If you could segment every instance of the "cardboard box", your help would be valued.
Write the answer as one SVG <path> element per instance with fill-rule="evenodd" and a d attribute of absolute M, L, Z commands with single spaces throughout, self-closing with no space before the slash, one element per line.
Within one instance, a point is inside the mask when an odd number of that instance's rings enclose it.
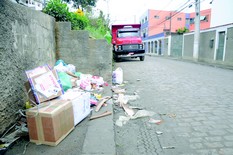
<path fill-rule="evenodd" d="M 50 70 L 42 74 L 36 75 L 32 77 L 29 77 L 29 82 L 30 84 L 34 95 L 37 103 L 39 103 L 50 100 L 51 99 L 55 98 L 63 94 L 63 90 L 57 74 L 56 70 Z"/>
<path fill-rule="evenodd" d="M 31 104 L 35 105 L 36 104 L 36 100 L 34 96 L 33 91 L 32 92 L 31 87 L 29 81 L 28 81 L 24 83 L 24 86 L 27 92 L 28 98 L 28 99 L 30 103 Z"/>
<path fill-rule="evenodd" d="M 34 107 L 26 111 L 27 119 L 27 125 L 28 125 L 30 141 L 35 143 L 38 144 L 44 144 L 48 145 L 55 146 L 61 142 L 74 128 L 74 120 L 72 104 L 70 101 L 64 100 L 55 99 L 48 102 L 45 102 L 39 105 L 40 108 Z"/>
<path fill-rule="evenodd" d="M 90 114 L 91 109 L 90 108 L 90 93 L 88 92 L 78 92 L 71 89 L 67 92 L 60 98 L 65 99 L 71 101 L 73 107 L 74 121 L 74 126 L 75 126 L 79 123 Z"/>
<path fill-rule="evenodd" d="M 45 65 L 37 67 L 36 68 L 31 70 L 27 70 L 26 73 L 28 79 L 33 77 L 36 76 L 43 74 L 51 70 L 50 66 L 47 64 L 45 64 Z"/>

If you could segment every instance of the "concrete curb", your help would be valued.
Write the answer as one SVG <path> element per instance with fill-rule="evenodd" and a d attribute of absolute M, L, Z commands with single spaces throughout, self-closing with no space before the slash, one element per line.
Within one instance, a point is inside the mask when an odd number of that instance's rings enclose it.
<path fill-rule="evenodd" d="M 92 116 L 99 115 L 97 114 L 102 114 L 103 112 L 108 111 L 112 112 L 112 114 L 107 116 L 92 120 L 89 121 L 87 125 L 88 125 L 87 131 L 86 133 L 86 137 L 84 141 L 82 152 L 82 155 L 116 155 L 115 141 L 114 134 L 114 130 L 113 113 L 113 109 L 112 100 L 107 101 L 109 102 L 108 106 L 104 107 L 101 108 L 99 112 L 92 111 Z M 112 93 L 110 93 L 110 90 L 107 90 L 109 95 L 107 96 L 112 96 Z"/>

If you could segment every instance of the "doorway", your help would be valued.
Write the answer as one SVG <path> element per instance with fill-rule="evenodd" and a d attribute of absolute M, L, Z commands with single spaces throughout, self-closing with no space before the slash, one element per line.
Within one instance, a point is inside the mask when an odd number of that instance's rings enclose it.
<path fill-rule="evenodd" d="M 221 31 L 220 33 L 219 31 L 218 37 L 219 35 L 218 46 L 216 54 L 216 60 L 224 61 L 223 60 L 224 48 L 225 40 L 225 31 Z"/>

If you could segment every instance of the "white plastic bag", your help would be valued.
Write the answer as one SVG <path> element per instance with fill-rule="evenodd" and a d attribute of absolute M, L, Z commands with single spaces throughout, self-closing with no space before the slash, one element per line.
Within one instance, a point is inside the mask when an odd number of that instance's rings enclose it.
<path fill-rule="evenodd" d="M 122 68 L 118 67 L 114 72 L 113 70 L 112 76 L 112 80 L 113 84 L 122 84 L 123 82 L 123 72 Z"/>

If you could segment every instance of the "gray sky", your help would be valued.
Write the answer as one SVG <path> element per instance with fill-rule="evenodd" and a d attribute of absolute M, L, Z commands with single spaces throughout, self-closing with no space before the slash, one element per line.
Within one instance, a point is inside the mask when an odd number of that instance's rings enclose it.
<path fill-rule="evenodd" d="M 139 23 L 139 19 L 143 13 L 145 13 L 147 9 L 162 10 L 170 10 L 174 11 L 180 8 L 184 8 L 182 7 L 186 2 L 186 5 L 192 2 L 195 2 L 195 0 L 98 0 L 97 4 L 97 8 L 101 10 L 106 14 L 108 14 L 109 13 L 111 21 L 111 24 L 130 23 Z M 208 3 L 212 0 L 200 0 L 201 2 L 201 10 L 206 9 L 211 7 L 212 6 Z M 182 11 L 184 12 L 194 12 L 194 5 L 190 9 L 186 9 Z"/>

